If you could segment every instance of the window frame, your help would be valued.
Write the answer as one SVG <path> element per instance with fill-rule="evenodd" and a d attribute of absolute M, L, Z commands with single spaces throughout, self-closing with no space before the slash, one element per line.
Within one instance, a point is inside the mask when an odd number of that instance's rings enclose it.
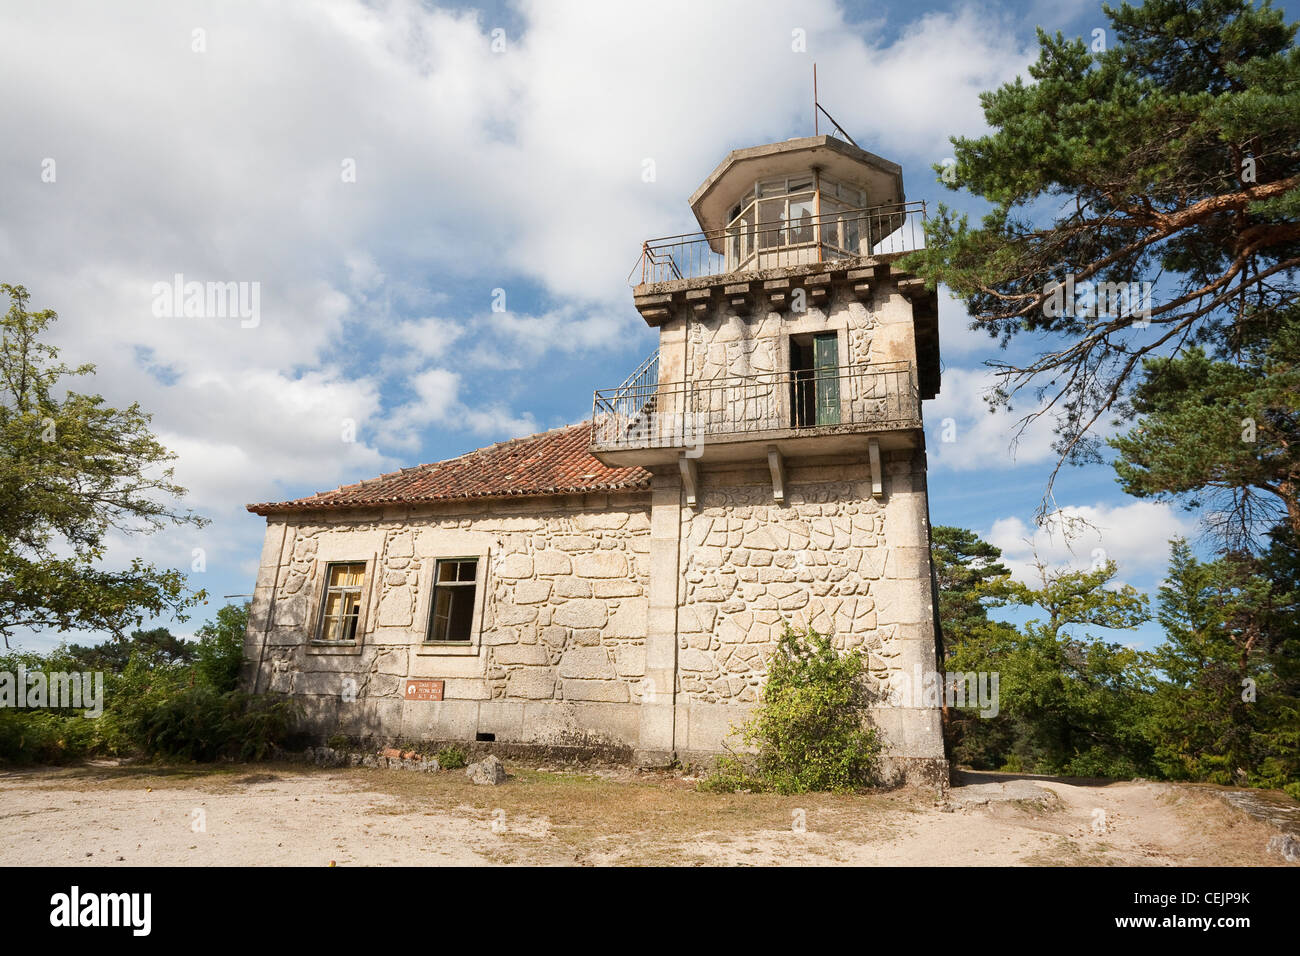
<path fill-rule="evenodd" d="M 810 172 L 758 179 L 732 208 L 723 231 L 723 243 L 729 269 L 744 269 L 764 253 L 821 245 L 826 251 L 853 256 L 861 255 L 860 244 L 863 230 L 860 224 L 867 192 L 863 187 Z M 792 217 L 791 206 L 806 203 L 813 205 L 812 237 L 804 236 L 803 229 L 808 228 Z M 846 242 L 850 220 L 858 234 L 858 242 Z M 835 234 L 835 242 L 828 242 L 824 233 L 828 226 Z M 770 219 L 771 209 L 780 203 L 780 217 Z M 822 202 L 834 202 L 839 207 L 833 210 L 822 207 Z M 764 220 L 765 208 L 769 217 Z"/>
<path fill-rule="evenodd" d="M 359 646 L 365 631 L 368 605 L 368 592 L 371 581 L 371 562 L 367 560 L 346 560 L 324 561 L 317 618 L 310 643 L 318 646 L 330 648 L 351 648 Z M 324 636 L 330 595 L 332 590 L 330 582 L 333 569 L 348 566 L 361 567 L 361 579 L 358 586 L 342 589 L 356 594 L 357 602 L 356 625 L 350 640 L 329 639 Z"/>
<path fill-rule="evenodd" d="M 425 623 L 423 644 L 438 647 L 465 647 L 473 644 L 475 619 L 478 603 L 478 588 L 480 559 L 476 555 L 465 557 L 438 557 L 433 560 L 433 571 L 429 602 L 428 614 Z M 437 618 L 439 588 L 448 590 L 454 595 L 470 590 L 470 610 L 469 633 L 465 640 L 436 639 L 432 636 Z M 457 579 L 450 582 L 442 582 L 439 578 L 439 569 L 444 564 L 457 564 Z M 474 567 L 474 574 L 471 580 L 466 581 L 459 579 L 459 567 L 466 563 L 472 563 Z M 450 629 L 451 614 L 448 616 L 448 628 Z"/>
<path fill-rule="evenodd" d="M 426 557 L 427 569 L 422 572 L 423 587 L 416 608 L 420 624 L 416 630 L 418 637 L 414 643 L 414 653 L 421 656 L 478 656 L 482 645 L 482 634 L 486 615 L 487 593 L 490 582 L 490 552 L 486 542 L 481 549 L 455 550 L 440 551 Z M 446 561 L 476 561 L 476 568 L 473 610 L 469 642 L 437 642 L 428 640 L 436 611 L 435 591 L 438 563 Z"/>
<path fill-rule="evenodd" d="M 845 351 L 848 333 L 844 328 L 811 328 L 804 331 L 792 331 L 783 335 L 783 362 L 790 384 L 788 419 L 789 427 L 796 429 L 826 427 L 845 422 L 845 398 L 844 377 L 849 372 Z M 834 338 L 835 367 L 817 366 L 815 357 L 817 340 Z M 810 364 L 805 367 L 795 368 L 794 353 L 796 348 L 807 355 Z M 823 406 L 828 412 L 834 407 L 834 421 L 819 421 Z M 821 405 L 823 393 L 827 399 L 825 406 Z"/>

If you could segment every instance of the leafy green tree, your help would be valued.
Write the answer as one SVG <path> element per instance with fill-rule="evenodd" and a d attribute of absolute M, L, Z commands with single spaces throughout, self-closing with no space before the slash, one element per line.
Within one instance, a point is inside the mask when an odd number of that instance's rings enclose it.
<path fill-rule="evenodd" d="M 0 634 L 7 639 L 17 627 L 104 631 L 117 634 L 149 617 L 171 614 L 184 620 L 184 612 L 205 596 L 188 590 L 181 571 L 156 568 L 136 558 L 125 571 L 99 568 L 110 533 L 138 534 L 169 526 L 200 525 L 205 521 L 177 504 L 185 490 L 173 483 L 172 456 L 149 431 L 149 417 L 135 404 L 121 410 L 108 407 L 102 397 L 67 390 L 63 379 L 93 373 L 93 365 L 72 368 L 57 361 L 58 350 L 41 339 L 56 316 L 53 311 L 28 312 L 29 295 L 23 287 L 0 284 L 0 292 L 9 297 L 11 306 L 0 322 Z"/>
<path fill-rule="evenodd" d="M 810 629 L 800 634 L 787 624 L 768 663 L 768 673 L 758 706 L 741 730 L 741 740 L 755 751 L 753 757 L 736 755 L 720 759 L 718 771 L 701 783 L 705 790 L 768 789 L 785 794 L 815 791 L 850 791 L 872 783 L 881 747 L 876 733 L 867 721 L 870 697 L 866 683 L 864 652 L 860 649 L 840 654 L 829 637 Z"/>
<path fill-rule="evenodd" d="M 1236 329 L 1252 313 L 1275 313 L 1296 299 L 1300 244 L 1300 52 L 1294 44 L 1296 27 L 1266 0 L 1149 0 L 1141 6 L 1103 7 L 1111 26 L 1104 51 L 1039 31 L 1040 54 L 1027 82 L 1018 79 L 980 97 L 990 135 L 954 139 L 955 166 L 943 181 L 993 204 L 977 228 L 945 206 L 927 225 L 927 247 L 902 263 L 934 285 L 943 281 L 966 303 L 976 326 L 1004 343 L 1025 334 L 1047 344 L 1027 361 L 996 361 L 1000 383 L 989 400 L 1003 406 L 1028 387 L 1035 405 L 1022 424 L 1046 414 L 1054 420 L 1061 463 L 1096 460 L 1100 452 L 1095 424 L 1115 410 L 1141 376 L 1142 362 L 1197 343 L 1236 348 Z M 1066 283 L 1108 283 L 1070 305 L 1066 300 Z M 1133 283 L 1152 282 L 1150 302 L 1119 295 Z"/>
<path fill-rule="evenodd" d="M 220 694 L 237 689 L 243 658 L 243 644 L 248 619 L 249 603 L 229 604 L 218 610 L 215 621 L 203 625 L 196 633 L 198 640 L 196 670 L 201 680 Z"/>
<path fill-rule="evenodd" d="M 1024 769 L 1085 775 L 1130 776 L 1149 766 L 1150 750 L 1144 732 L 1151 680 L 1149 654 L 1095 637 L 1091 629 L 1123 630 L 1137 627 L 1150 618 L 1147 599 L 1129 585 L 1115 585 L 1118 568 L 1114 560 L 1085 571 L 1051 569 L 1039 560 L 1036 586 L 1009 581 L 1004 602 L 1042 611 L 1044 616 L 1028 620 L 1017 638 L 990 649 L 986 662 L 1000 672 L 1000 705 L 1021 731 L 1012 752 Z"/>
<path fill-rule="evenodd" d="M 1019 635 L 1012 625 L 989 618 L 988 610 L 1005 599 L 1011 572 L 1000 562 L 1001 550 L 969 530 L 948 526 L 937 526 L 932 529 L 931 553 L 937 579 L 939 615 L 944 653 L 943 670 L 959 672 L 989 672 L 997 668 L 989 663 L 997 649 L 1014 646 Z M 1020 733 L 1013 715 L 982 716 L 976 707 L 950 707 L 945 699 L 942 716 L 945 737 L 950 757 L 959 764 L 979 769 L 995 769 L 1003 765 Z"/>
<path fill-rule="evenodd" d="M 1284 787 L 1295 799 L 1300 800 L 1300 536 L 1281 526 L 1271 533 L 1271 546 L 1259 557 L 1259 570 L 1271 583 L 1267 641 L 1267 672 L 1261 679 L 1257 700 L 1262 733 L 1257 737 L 1255 751 L 1255 772 L 1252 782 L 1269 787 Z"/>
<path fill-rule="evenodd" d="M 931 554 L 937 580 L 939 612 L 946 654 L 951 655 L 957 647 L 989 625 L 988 601 L 999 592 L 997 585 L 1011 573 L 999 561 L 1002 551 L 969 530 L 948 526 L 936 526 L 932 529 Z"/>

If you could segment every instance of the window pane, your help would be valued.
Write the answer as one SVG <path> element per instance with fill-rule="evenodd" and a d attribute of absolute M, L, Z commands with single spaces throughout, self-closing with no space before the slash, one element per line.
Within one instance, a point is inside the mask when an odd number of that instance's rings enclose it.
<path fill-rule="evenodd" d="M 453 641 L 468 642 L 471 637 L 471 630 L 473 613 L 474 593 L 473 588 L 462 588 L 457 590 L 451 603 L 451 613 L 446 640 Z"/>
<path fill-rule="evenodd" d="M 335 565 L 330 568 L 330 587 L 360 587 L 362 578 L 364 574 L 364 564 L 350 564 L 346 565 Z"/>
<path fill-rule="evenodd" d="M 337 617 L 341 616 L 344 597 L 341 592 L 333 591 L 329 591 L 326 598 L 325 613 L 325 617 Z"/>
<path fill-rule="evenodd" d="M 783 244 L 781 222 L 784 216 L 785 200 L 769 200 L 759 203 L 759 248 L 764 249 L 774 247 Z"/>
<path fill-rule="evenodd" d="M 447 639 L 448 622 L 450 615 L 453 591 L 450 589 L 440 588 L 435 591 L 434 613 L 430 640 L 443 641 Z"/>
<path fill-rule="evenodd" d="M 851 217 L 847 216 L 842 220 L 843 242 L 843 247 L 856 255 L 860 241 L 860 219 L 855 216 Z"/>
<path fill-rule="evenodd" d="M 433 605 L 427 640 L 433 642 L 453 642 L 468 643 L 471 639 L 476 589 L 475 580 L 477 568 L 477 559 L 439 561 L 437 566 Z"/>
<path fill-rule="evenodd" d="M 812 223 L 815 209 L 813 200 L 790 201 L 790 243 L 812 242 L 814 238 L 814 232 Z"/>

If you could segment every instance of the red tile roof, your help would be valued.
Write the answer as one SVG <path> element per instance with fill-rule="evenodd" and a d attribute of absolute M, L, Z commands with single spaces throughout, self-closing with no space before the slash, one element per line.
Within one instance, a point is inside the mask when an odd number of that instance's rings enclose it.
<path fill-rule="evenodd" d="M 608 467 L 589 454 L 590 423 L 582 423 L 492 445 L 449 460 L 412 467 L 333 490 L 290 501 L 249 504 L 246 510 L 261 515 L 291 511 L 363 508 L 383 505 L 483 498 L 562 495 L 572 493 L 649 488 L 651 473 L 639 467 Z"/>

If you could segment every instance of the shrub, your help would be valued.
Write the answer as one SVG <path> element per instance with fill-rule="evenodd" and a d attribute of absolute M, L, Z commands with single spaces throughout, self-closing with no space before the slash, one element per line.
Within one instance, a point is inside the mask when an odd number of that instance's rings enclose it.
<path fill-rule="evenodd" d="M 297 709 L 291 701 L 230 691 L 222 695 L 202 683 L 166 698 L 146 715 L 141 723 L 141 744 L 147 755 L 171 759 L 207 761 L 223 758 L 255 760 L 267 756 L 273 744 L 284 738 L 291 728 Z"/>
<path fill-rule="evenodd" d="M 815 791 L 849 791 L 871 784 L 881 747 L 875 731 L 866 724 L 868 700 L 862 651 L 836 652 L 829 637 L 810 629 L 801 635 L 787 625 L 768 665 L 768 676 L 758 707 L 741 730 L 742 741 L 755 752 L 745 756 L 734 754 L 719 761 L 718 770 L 703 783 L 705 789 L 764 789 L 784 793 Z"/>
<path fill-rule="evenodd" d="M 185 655 L 159 654 L 155 646 L 164 632 L 140 632 L 153 641 L 132 641 L 129 658 L 105 676 L 105 709 L 99 719 L 86 719 L 80 711 L 22 710 L 0 709 L 0 761 L 10 763 L 54 763 L 96 754 L 137 755 L 177 760 L 260 759 L 288 738 L 297 715 L 297 705 L 282 697 L 246 695 L 237 689 L 247 608 L 231 605 L 219 610 L 216 621 L 201 628 L 193 662 Z M 0 657 L 0 670 L 14 671 L 21 662 L 30 671 L 84 669 L 87 664 L 62 647 L 46 655 L 16 652 Z"/>
<path fill-rule="evenodd" d="M 85 756 L 93 751 L 96 741 L 96 721 L 87 719 L 79 713 L 68 714 L 49 710 L 22 710 L 3 708 L 0 712 L 0 761 L 8 763 L 29 764 L 55 764 Z"/>
<path fill-rule="evenodd" d="M 435 756 L 441 768 L 446 769 L 459 769 L 468 766 L 468 754 L 464 749 L 458 746 L 453 745 L 440 749 Z"/>
<path fill-rule="evenodd" d="M 270 755 L 273 749 L 288 738 L 300 714 L 300 706 L 290 698 L 234 692 L 227 695 L 234 715 L 230 725 L 233 741 L 239 745 L 229 750 L 229 755 L 241 760 L 260 760 Z"/>

